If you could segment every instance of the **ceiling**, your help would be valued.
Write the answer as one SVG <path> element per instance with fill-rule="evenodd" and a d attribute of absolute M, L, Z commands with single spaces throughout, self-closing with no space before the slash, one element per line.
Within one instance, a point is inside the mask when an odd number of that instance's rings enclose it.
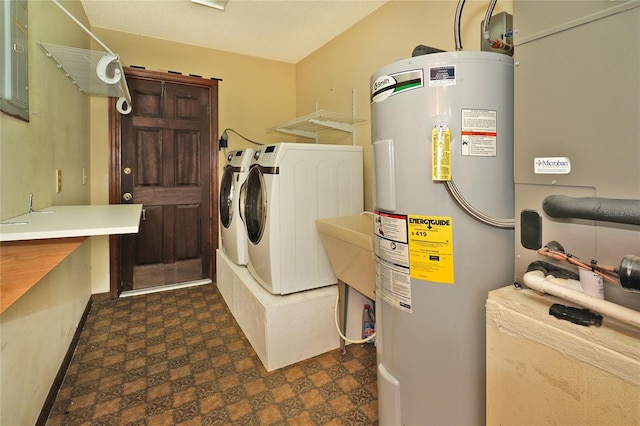
<path fill-rule="evenodd" d="M 347 29 L 384 4 L 387 0 L 229 0 L 224 11 L 194 3 L 190 0 L 81 0 L 91 26 L 103 28 L 219 50 L 290 63 L 296 63 Z"/>

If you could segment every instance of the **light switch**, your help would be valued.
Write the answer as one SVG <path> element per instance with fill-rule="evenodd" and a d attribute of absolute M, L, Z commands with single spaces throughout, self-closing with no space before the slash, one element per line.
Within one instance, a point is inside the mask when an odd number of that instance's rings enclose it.
<path fill-rule="evenodd" d="M 57 193 L 61 192 L 62 188 L 62 173 L 61 169 L 56 169 L 56 193 Z"/>

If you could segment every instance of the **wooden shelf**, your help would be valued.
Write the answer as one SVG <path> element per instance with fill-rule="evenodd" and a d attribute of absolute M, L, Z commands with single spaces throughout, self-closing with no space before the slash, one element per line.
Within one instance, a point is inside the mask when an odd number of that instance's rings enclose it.
<path fill-rule="evenodd" d="M 24 241 L 4 242 L 0 243 L 0 314 L 38 282 L 83 242 L 88 237 L 76 237 L 57 239 Z"/>

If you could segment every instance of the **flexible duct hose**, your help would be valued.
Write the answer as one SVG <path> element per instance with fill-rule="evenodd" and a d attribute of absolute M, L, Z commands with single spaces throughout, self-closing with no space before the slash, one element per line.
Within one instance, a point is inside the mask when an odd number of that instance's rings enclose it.
<path fill-rule="evenodd" d="M 452 179 L 445 182 L 447 190 L 451 196 L 463 210 L 475 219 L 490 226 L 503 229 L 513 229 L 515 226 L 515 219 L 507 219 L 495 218 L 484 213 L 474 207 L 464 198 L 455 185 Z"/>
<path fill-rule="evenodd" d="M 490 45 L 494 44 L 491 39 L 489 31 L 490 27 L 490 20 L 494 10 L 497 0 L 491 0 L 489 6 L 485 15 L 485 18 L 483 23 L 482 32 L 484 40 Z"/>
<path fill-rule="evenodd" d="M 460 25 L 462 12 L 466 0 L 459 0 L 455 14 L 454 25 L 454 33 L 455 45 L 456 51 L 462 51 L 463 49 L 461 39 Z"/>
<path fill-rule="evenodd" d="M 571 197 L 560 195 L 550 195 L 545 198 L 542 204 L 544 212 L 551 217 L 558 218 L 564 218 L 583 219 L 627 224 L 636 225 L 640 225 L 640 200 L 615 199 L 596 197 Z"/>

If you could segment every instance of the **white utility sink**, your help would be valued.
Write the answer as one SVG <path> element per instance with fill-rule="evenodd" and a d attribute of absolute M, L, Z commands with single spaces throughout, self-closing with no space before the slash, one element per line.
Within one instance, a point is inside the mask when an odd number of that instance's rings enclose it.
<path fill-rule="evenodd" d="M 337 278 L 370 299 L 375 300 L 375 286 L 373 240 L 373 217 L 369 214 L 356 215 L 322 219 L 316 219 L 316 225 L 322 242 L 326 251 L 335 274 Z"/>

